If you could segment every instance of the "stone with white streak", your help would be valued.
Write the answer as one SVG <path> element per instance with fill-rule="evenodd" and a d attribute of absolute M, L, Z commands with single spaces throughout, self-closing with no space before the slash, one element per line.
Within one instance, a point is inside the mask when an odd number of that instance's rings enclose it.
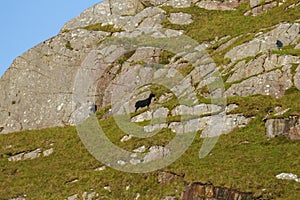
<path fill-rule="evenodd" d="M 277 180 L 278 179 L 289 180 L 293 180 L 297 182 L 300 182 L 300 178 L 297 177 L 297 175 L 290 173 L 283 173 L 276 175 Z"/>
<path fill-rule="evenodd" d="M 78 194 L 74 194 L 74 195 L 68 197 L 67 200 L 78 200 L 79 195 Z"/>
<path fill-rule="evenodd" d="M 180 12 L 178 13 L 171 13 L 169 19 L 169 21 L 173 24 L 184 25 L 189 24 L 193 22 L 192 17 L 192 15 L 185 13 Z"/>
<path fill-rule="evenodd" d="M 144 131 L 148 133 L 161 130 L 161 129 L 166 128 L 169 126 L 165 123 L 161 123 L 163 124 L 155 124 L 144 126 Z"/>
<path fill-rule="evenodd" d="M 198 104 L 194 106 L 179 105 L 174 108 L 171 113 L 172 113 L 172 116 L 185 115 L 197 115 L 195 116 L 210 114 L 218 112 L 222 110 L 222 107 L 218 105 L 210 104 Z"/>
<path fill-rule="evenodd" d="M 240 5 L 240 1 L 238 0 L 227 0 L 223 1 L 217 0 L 201 0 L 200 2 L 196 3 L 197 6 L 201 8 L 203 8 L 209 10 L 234 10 Z"/>
<path fill-rule="evenodd" d="M 213 134 L 216 132 L 211 130 L 213 130 L 212 127 L 218 127 L 218 131 L 217 135 L 226 134 L 230 132 L 235 128 L 238 128 L 246 126 L 249 123 L 251 119 L 245 117 L 241 114 L 232 114 L 228 115 L 221 114 L 205 117 L 192 119 L 187 121 L 179 122 L 174 122 L 170 123 L 169 128 L 170 128 L 172 132 L 181 133 L 185 133 L 203 130 L 202 135 L 202 137 L 209 137 L 216 136 L 211 134 L 214 132 Z"/>
<path fill-rule="evenodd" d="M 152 161 L 161 159 L 168 156 L 171 153 L 170 150 L 165 147 L 159 146 L 153 146 L 149 148 L 149 151 L 144 158 L 144 163 L 150 162 Z"/>
<path fill-rule="evenodd" d="M 186 8 L 191 6 L 192 0 L 171 0 L 171 5 L 176 8 Z"/>

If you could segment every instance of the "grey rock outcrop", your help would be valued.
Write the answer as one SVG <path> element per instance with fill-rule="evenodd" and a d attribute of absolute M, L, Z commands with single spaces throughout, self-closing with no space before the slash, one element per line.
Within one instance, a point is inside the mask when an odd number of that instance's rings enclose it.
<path fill-rule="evenodd" d="M 144 9 L 151 10 L 153 9 L 157 11 L 159 6 L 171 6 L 177 8 L 182 8 L 189 7 L 193 1 L 189 0 L 130 0 L 126 1 L 120 0 L 106 0 L 86 10 L 83 13 L 66 23 L 61 30 L 62 31 L 67 30 L 71 30 L 75 29 L 79 27 L 84 27 L 95 24 L 99 23 L 103 25 L 114 25 L 114 27 L 122 28 L 128 24 L 132 24 L 132 20 L 137 21 L 135 15 L 140 13 Z"/>
<path fill-rule="evenodd" d="M 237 60 L 252 56 L 256 56 L 259 53 L 277 49 L 276 45 L 276 41 L 279 40 L 284 44 L 282 45 L 286 46 L 292 44 L 296 44 L 298 39 L 300 38 L 300 24 L 298 23 L 291 24 L 287 23 L 283 23 L 279 25 L 276 28 L 271 31 L 264 34 L 255 38 L 249 42 L 243 44 L 235 47 L 225 54 L 225 58 L 229 58 L 233 61 L 237 61 Z"/>
<path fill-rule="evenodd" d="M 252 8 L 256 7 L 262 3 L 264 1 L 262 0 L 250 0 L 250 7 Z"/>
<path fill-rule="evenodd" d="M 250 4 L 251 10 L 250 10 L 244 14 L 247 15 L 249 15 L 256 16 L 266 12 L 277 6 L 279 6 L 283 4 L 281 3 L 285 1 L 279 2 L 271 0 L 264 1 L 262 0 L 250 0 Z"/>
<path fill-rule="evenodd" d="M 294 85 L 298 87 L 299 78 L 298 69 L 296 69 L 296 73 L 292 74 L 291 68 L 293 64 L 297 64 L 300 63 L 300 57 L 296 56 L 287 55 L 267 54 L 262 54 L 262 55 L 252 59 L 246 63 L 245 60 L 240 61 L 231 69 L 232 75 L 225 82 L 236 82 L 225 93 L 226 95 L 231 96 L 244 96 L 256 94 L 269 95 L 276 97 L 282 97 L 285 91 L 293 86 L 293 79 L 294 81 Z"/>
<path fill-rule="evenodd" d="M 140 1 L 134 0 L 123 1 L 121 0 L 106 0 L 101 2 L 86 10 L 78 16 L 74 18 L 65 24 L 61 30 L 71 30 L 76 29 L 80 27 L 84 27 L 95 24 L 100 23 L 104 25 L 113 24 L 117 22 L 124 25 L 130 18 L 131 20 L 131 15 L 134 15 L 143 10 L 144 6 Z"/>
<path fill-rule="evenodd" d="M 183 8 L 190 7 L 192 2 L 192 0 L 171 0 L 171 6 L 175 7 L 176 8 Z"/>
<path fill-rule="evenodd" d="M 153 113 L 151 111 L 147 111 L 145 112 L 144 112 L 132 118 L 131 117 L 131 122 L 141 122 L 145 121 L 150 120 L 153 118 Z"/>
<path fill-rule="evenodd" d="M 8 200 L 26 200 L 26 195 L 22 195 L 24 196 L 15 197 Z"/>
<path fill-rule="evenodd" d="M 178 175 L 174 173 L 166 172 L 159 172 L 158 175 L 158 182 L 161 184 L 169 184 L 179 179 L 182 179 L 183 177 Z"/>
<path fill-rule="evenodd" d="M 171 153 L 171 152 L 168 148 L 161 146 L 153 146 L 149 148 L 149 151 L 144 158 L 143 162 L 145 163 L 150 162 L 152 161 L 161 159 L 170 155 Z"/>
<path fill-rule="evenodd" d="M 148 133 L 156 131 L 156 132 L 164 128 L 166 128 L 169 126 L 165 123 L 157 124 L 156 122 L 155 124 L 144 126 L 144 131 Z"/>
<path fill-rule="evenodd" d="M 260 75 L 252 77 L 241 82 L 242 83 L 233 84 L 225 93 L 226 96 L 247 96 L 255 94 L 270 95 L 270 96 L 278 98 L 283 96 L 285 91 L 291 87 L 292 87 L 292 77 L 289 69 L 285 71 L 277 70 L 273 71 Z"/>
<path fill-rule="evenodd" d="M 242 61 L 237 64 L 236 69 L 232 75 L 225 81 L 229 82 L 234 82 L 242 79 L 248 77 L 259 74 L 263 72 L 264 72 L 263 63 L 267 56 L 265 55 L 263 55 L 246 63 L 245 60 Z"/>
<path fill-rule="evenodd" d="M 107 1 L 110 3 L 110 10 L 112 15 L 120 15 L 118 16 L 127 15 L 134 15 L 141 11 L 144 7 L 142 3 L 140 1 L 132 0 L 122 1 L 124 0 L 115 0 L 111 1 Z"/>
<path fill-rule="evenodd" d="M 271 119 L 267 120 L 265 125 L 266 127 L 266 133 L 268 138 L 273 138 L 277 136 L 284 136 L 293 140 L 298 139 L 300 139 L 300 121 L 299 117 L 293 116 L 292 116 L 287 119 Z"/>
<path fill-rule="evenodd" d="M 84 30 L 74 30 L 74 31 L 62 33 L 57 36 L 42 43 L 31 49 L 16 59 L 11 66 L 6 72 L 1 79 L 1 91 L 5 91 L 4 98 L 0 104 L 0 123 L 5 124 L 5 127 L 2 133 L 6 133 L 15 131 L 37 129 L 56 126 L 63 126 L 70 123 L 70 116 L 72 104 L 71 102 L 73 89 L 74 75 L 80 65 L 80 62 L 93 47 L 95 43 L 109 35 L 109 33 L 101 32 L 95 32 Z"/>
<path fill-rule="evenodd" d="M 221 199 L 219 200 L 228 199 L 238 199 L 242 200 L 251 199 L 253 198 L 251 193 L 242 192 L 232 189 L 233 188 L 218 187 L 211 184 L 205 184 L 200 182 L 197 182 L 193 183 L 189 183 L 182 194 L 182 200 L 199 199 Z"/>
<path fill-rule="evenodd" d="M 162 68 L 161 58 L 164 53 L 161 46 L 151 43 L 156 39 L 162 39 L 156 43 L 165 43 L 166 39 L 171 39 L 184 35 L 182 30 L 162 29 L 162 24 L 168 16 L 159 6 L 172 6 L 178 8 L 188 7 L 202 1 L 192 0 L 106 0 L 86 10 L 82 14 L 66 23 L 58 35 L 36 46 L 16 59 L 8 70 L 0 80 L 0 95 L 5 97 L 0 103 L 0 133 L 6 133 L 24 130 L 39 129 L 58 126 L 75 125 L 94 113 L 89 109 L 93 106 L 99 108 L 113 105 L 109 115 L 129 113 L 134 111 L 134 103 L 142 93 L 149 92 L 149 80 L 157 80 L 161 81 L 178 77 L 179 68 L 188 66 L 192 63 L 192 70 L 178 83 L 169 87 L 172 95 L 160 100 L 161 103 L 176 97 L 189 103 L 189 108 L 184 111 L 179 109 L 180 105 L 172 111 L 174 115 L 182 115 L 191 112 L 195 115 L 209 114 L 201 110 L 195 90 L 202 88 L 211 83 L 217 82 L 218 78 L 214 74 L 218 72 L 220 67 L 216 65 L 211 57 L 205 50 L 208 46 L 204 43 L 200 45 L 185 39 L 183 49 L 177 50 L 178 44 L 169 47 L 176 49 L 174 54 Z M 299 89 L 299 66 L 294 76 L 291 63 L 300 63 L 293 57 L 283 56 L 277 57 L 262 55 L 248 62 L 242 61 L 234 63 L 238 60 L 277 48 L 274 41 L 280 39 L 284 45 L 295 44 L 299 38 L 300 23 L 289 24 L 285 23 L 279 25 L 273 30 L 260 36 L 247 43 L 233 48 L 224 56 L 232 61 L 231 65 L 236 67 L 227 81 L 232 82 L 242 82 L 234 84 L 225 92 L 229 96 L 256 94 L 268 94 L 275 97 L 281 97 L 285 90 L 295 85 Z M 136 122 L 156 118 L 167 118 L 169 110 L 161 109 L 151 113 L 143 113 L 131 120 Z M 186 24 L 192 22 L 192 16 L 186 13 L 171 13 L 170 20 L 177 24 Z M 116 29 L 109 32 L 87 30 L 83 27 L 96 24 L 111 25 Z M 149 34 L 151 41 L 142 46 L 138 46 L 134 49 L 126 48 L 128 43 L 138 43 L 145 34 Z M 164 122 L 146 127 L 147 132 L 167 127 Z M 211 91 L 211 97 L 220 98 L 223 93 L 223 89 Z M 143 86 L 132 95 L 132 100 L 125 97 L 139 86 Z M 235 37 L 230 43 L 226 44 L 228 48 L 236 39 Z M 242 1 L 231 1 L 236 6 Z M 127 41 L 126 46 L 118 41 Z M 121 88 L 117 93 L 114 88 Z M 224 5 L 231 2 L 225 0 Z M 281 65 L 282 69 L 274 69 Z"/>
<path fill-rule="evenodd" d="M 29 160 L 35 159 L 41 157 L 41 156 L 46 157 L 50 156 L 54 151 L 54 149 L 52 148 L 45 150 L 44 151 L 40 148 L 37 149 L 26 153 L 25 152 L 19 153 L 15 155 L 8 158 L 8 161 L 14 162 L 18 161 Z"/>
<path fill-rule="evenodd" d="M 78 200 L 79 195 L 77 194 L 73 194 L 75 195 L 72 195 L 68 197 L 67 196 L 67 200 Z"/>
<path fill-rule="evenodd" d="M 236 0 L 227 0 L 223 1 L 217 0 L 201 0 L 200 2 L 196 3 L 197 6 L 201 8 L 203 8 L 209 10 L 234 10 L 239 6 L 242 1 Z"/>
<path fill-rule="evenodd" d="M 276 176 L 277 179 L 289 180 L 293 180 L 297 182 L 300 182 L 300 178 L 298 178 L 298 176 L 294 174 L 290 173 L 281 173 L 277 175 Z"/>
<path fill-rule="evenodd" d="M 294 77 L 294 84 L 297 89 L 300 90 L 300 63 L 296 70 L 296 73 Z"/>
<path fill-rule="evenodd" d="M 192 106 L 192 107 L 184 105 L 180 105 L 176 106 L 172 111 L 171 110 L 172 116 L 185 115 L 193 115 L 198 116 L 210 114 L 216 113 L 222 111 L 222 107 L 218 105 L 210 104 L 197 104 L 199 105 Z"/>
<path fill-rule="evenodd" d="M 227 134 L 231 132 L 234 128 L 243 127 L 247 125 L 250 121 L 252 119 L 244 117 L 242 114 L 235 114 L 225 115 L 219 114 L 221 115 L 215 115 L 206 117 L 198 118 L 193 119 L 181 122 L 174 122 L 170 123 L 169 128 L 170 128 L 172 132 L 179 133 L 185 133 L 203 130 L 202 135 L 202 137 L 209 137 L 218 136 L 222 134 Z M 213 126 L 218 128 L 218 130 L 214 130 Z M 218 135 L 213 135 L 213 134 L 217 134 Z"/>
<path fill-rule="evenodd" d="M 167 0 L 141 0 L 142 4 L 148 7 L 151 6 L 160 6 L 165 4 L 169 1 Z"/>
<path fill-rule="evenodd" d="M 185 13 L 180 12 L 178 13 L 171 13 L 169 19 L 169 20 L 172 24 L 176 24 L 183 25 L 189 24 L 193 22 L 192 17 L 192 15 Z"/>
<path fill-rule="evenodd" d="M 162 199 L 163 200 L 177 200 L 176 196 L 167 196 Z"/>

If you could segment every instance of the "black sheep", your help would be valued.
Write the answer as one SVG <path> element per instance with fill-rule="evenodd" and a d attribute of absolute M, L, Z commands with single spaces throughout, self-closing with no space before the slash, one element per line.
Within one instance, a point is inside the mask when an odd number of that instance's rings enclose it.
<path fill-rule="evenodd" d="M 283 43 L 279 40 L 277 40 L 276 43 L 277 48 L 280 49 L 282 46 L 283 48 Z"/>
<path fill-rule="evenodd" d="M 141 100 L 136 102 L 135 105 L 135 113 L 138 109 L 139 108 L 145 107 L 147 106 L 148 108 L 151 102 L 151 99 L 156 96 L 152 93 L 151 93 L 147 99 Z"/>

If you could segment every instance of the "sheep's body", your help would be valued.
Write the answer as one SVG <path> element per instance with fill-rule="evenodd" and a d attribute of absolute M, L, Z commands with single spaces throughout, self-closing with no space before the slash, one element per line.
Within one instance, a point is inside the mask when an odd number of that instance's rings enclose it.
<path fill-rule="evenodd" d="M 137 108 L 142 108 L 147 106 L 148 108 L 150 104 L 153 97 L 155 97 L 155 95 L 151 93 L 147 99 L 141 100 L 136 102 L 135 105 L 135 112 L 139 109 Z"/>
<path fill-rule="evenodd" d="M 277 48 L 279 49 L 283 47 L 283 43 L 279 40 L 277 40 L 276 43 Z"/>

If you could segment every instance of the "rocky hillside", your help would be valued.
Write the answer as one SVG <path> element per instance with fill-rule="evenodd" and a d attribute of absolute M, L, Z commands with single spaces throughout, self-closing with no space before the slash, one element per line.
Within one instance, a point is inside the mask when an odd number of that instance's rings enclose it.
<path fill-rule="evenodd" d="M 299 75 L 299 59 L 298 55 L 299 43 L 299 23 L 297 23 L 297 14 L 298 4 L 286 4 L 274 2 L 269 3 L 275 5 L 274 12 L 281 10 L 292 15 L 286 14 L 288 20 L 279 19 L 275 16 L 273 21 L 259 24 L 256 18 L 248 17 L 249 5 L 239 1 L 221 2 L 199 1 L 133 1 L 105 1 L 87 10 L 66 24 L 58 35 L 36 46 L 17 58 L 1 79 L 1 96 L 5 97 L 0 102 L 2 133 L 59 126 L 74 125 L 76 120 L 74 114 L 85 107 L 88 102 L 95 102 L 99 108 L 111 105 L 111 93 L 114 87 L 114 82 L 119 81 L 130 70 L 136 71 L 143 68 L 140 73 L 128 78 L 123 84 L 130 84 L 129 90 L 144 85 L 153 79 L 155 72 L 164 77 L 162 70 L 154 70 L 144 66 L 151 64 L 158 64 L 165 69 L 174 69 L 184 71 L 185 80 L 190 83 L 190 88 L 195 94 L 206 97 L 202 89 L 208 85 L 207 80 L 216 72 L 221 72 L 221 77 L 226 84 L 224 96 L 246 96 L 258 94 L 271 96 L 277 98 L 283 96 L 286 90 L 293 87 L 300 88 Z M 90 82 L 88 87 L 92 87 L 78 103 L 74 98 L 77 88 L 76 82 L 80 78 L 80 73 L 86 69 L 96 71 L 89 76 Z M 133 42 L 140 42 L 143 38 L 143 34 L 147 34 L 154 39 L 150 45 L 141 43 L 137 46 L 122 47 L 123 43 L 115 44 L 123 38 L 132 38 Z M 180 38 L 194 45 L 187 52 L 183 45 L 172 46 L 170 42 L 175 38 Z M 265 7 L 270 4 L 251 1 L 250 6 L 253 11 L 259 5 Z M 208 12 L 202 8 L 210 10 L 231 10 L 220 12 Z M 278 48 L 276 44 L 277 39 L 283 47 Z M 262 19 L 271 17 L 266 14 Z M 215 29 L 216 24 L 222 26 Z M 232 16 L 232 22 L 227 22 Z M 198 57 L 192 57 L 196 52 Z M 200 29 L 199 34 L 194 31 Z M 227 29 L 242 29 L 238 30 L 225 30 Z M 207 49 L 205 53 L 199 52 Z M 208 34 L 201 38 L 204 33 Z M 100 45 L 103 40 L 104 44 Z"/>
<path fill-rule="evenodd" d="M 34 47 L 16 59 L 0 80 L 0 131 L 1 135 L 0 168 L 5 176 L 0 175 L 0 198 L 41 199 L 163 199 L 294 199 L 300 196 L 298 178 L 288 182 L 278 180 L 274 177 L 281 172 L 300 173 L 299 162 L 300 114 L 300 3 L 296 0 L 276 1 L 248 0 L 213 1 L 209 0 L 106 0 L 90 8 L 64 25 L 58 35 Z M 113 143 L 127 150 L 126 154 L 119 154 L 117 149 L 106 151 L 109 143 L 102 143 L 108 138 L 93 134 L 102 130 Z M 135 102 L 147 98 L 152 92 L 155 96 L 149 107 L 136 109 Z M 117 170 L 128 172 L 148 172 L 143 175 L 119 175 Z M 32 174 L 31 163 L 38 172 L 40 178 Z M 45 179 L 49 181 L 49 188 L 33 191 L 46 185 Z M 110 168 L 100 166 L 91 155 Z M 150 164 L 160 159 L 164 161 L 154 165 Z M 143 186 L 138 186 L 133 180 L 137 180 Z M 37 184 L 27 182 L 33 178 Z M 59 174 L 60 178 L 55 176 L 53 169 Z M 75 150 L 79 146 L 81 153 Z M 70 170 L 67 163 L 74 168 Z"/>

